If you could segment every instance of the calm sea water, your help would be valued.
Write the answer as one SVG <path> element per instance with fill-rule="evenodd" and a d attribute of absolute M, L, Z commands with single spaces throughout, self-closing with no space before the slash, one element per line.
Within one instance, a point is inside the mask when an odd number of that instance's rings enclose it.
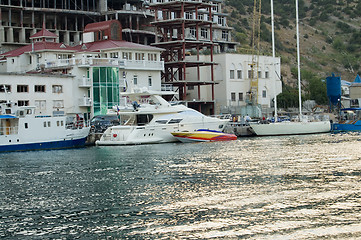
<path fill-rule="evenodd" d="M 0 238 L 7 239 L 164 239 L 201 239 L 216 238 L 239 239 L 353 239 L 361 237 L 361 135 L 337 135 L 323 134 L 321 135 L 256 138 L 243 138 L 236 141 L 226 142 L 183 144 L 179 143 L 151 145 L 104 147 L 92 147 L 79 149 L 12 153 L 0 154 Z"/>

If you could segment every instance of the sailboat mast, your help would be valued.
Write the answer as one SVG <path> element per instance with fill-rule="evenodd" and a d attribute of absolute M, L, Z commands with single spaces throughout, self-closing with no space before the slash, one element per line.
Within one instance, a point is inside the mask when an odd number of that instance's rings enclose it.
<path fill-rule="evenodd" d="M 273 4 L 273 0 L 271 0 L 271 21 L 272 43 L 272 52 L 273 62 L 275 59 L 275 45 L 274 28 L 274 15 Z M 278 118 L 277 107 L 277 101 L 276 84 L 276 80 L 275 82 L 275 89 L 274 106 L 275 112 L 274 117 L 276 123 Z M 274 66 L 275 68 L 275 65 Z"/>
<path fill-rule="evenodd" d="M 300 54 L 299 31 L 299 20 L 298 15 L 299 17 L 298 10 L 298 0 L 296 0 L 296 27 L 297 35 L 296 33 L 297 39 L 297 58 L 298 76 L 298 81 L 299 99 L 299 112 L 300 118 L 301 120 L 302 112 L 302 107 L 301 90 L 301 80 L 300 63 Z"/>

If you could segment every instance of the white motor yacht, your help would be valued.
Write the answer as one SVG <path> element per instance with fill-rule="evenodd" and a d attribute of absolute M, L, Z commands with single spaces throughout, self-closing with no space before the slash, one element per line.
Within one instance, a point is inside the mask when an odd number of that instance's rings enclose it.
<path fill-rule="evenodd" d="M 205 129 L 222 131 L 229 120 L 206 116 L 198 111 L 189 108 L 181 104 L 177 105 L 172 105 L 160 96 L 161 92 L 153 92 L 144 90 L 139 92 L 129 93 L 123 93 L 124 101 L 122 105 L 114 107 L 112 114 L 118 114 L 121 125 L 109 127 L 103 134 L 100 140 L 96 141 L 96 145 L 127 145 L 138 144 L 159 143 L 174 142 L 178 140 L 170 132 L 194 131 L 201 129 Z"/>

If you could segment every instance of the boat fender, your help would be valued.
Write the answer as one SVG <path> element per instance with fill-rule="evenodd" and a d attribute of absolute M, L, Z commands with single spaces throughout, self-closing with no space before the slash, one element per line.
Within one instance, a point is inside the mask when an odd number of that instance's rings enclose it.
<path fill-rule="evenodd" d="M 113 134 L 113 137 L 116 138 L 117 136 L 117 134 Z"/>

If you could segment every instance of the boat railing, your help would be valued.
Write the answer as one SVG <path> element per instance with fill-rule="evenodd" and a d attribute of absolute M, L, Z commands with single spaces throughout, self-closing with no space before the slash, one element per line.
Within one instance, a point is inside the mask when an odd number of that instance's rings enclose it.
<path fill-rule="evenodd" d="M 85 121 L 83 120 L 77 120 L 79 121 L 75 121 L 66 123 L 66 129 L 73 129 L 71 130 L 81 129 L 85 127 L 89 127 L 90 126 L 90 122 L 89 120 Z"/>
<path fill-rule="evenodd" d="M 17 126 L 15 127 L 0 127 L 0 135 L 13 135 L 18 134 L 18 128 Z"/>

